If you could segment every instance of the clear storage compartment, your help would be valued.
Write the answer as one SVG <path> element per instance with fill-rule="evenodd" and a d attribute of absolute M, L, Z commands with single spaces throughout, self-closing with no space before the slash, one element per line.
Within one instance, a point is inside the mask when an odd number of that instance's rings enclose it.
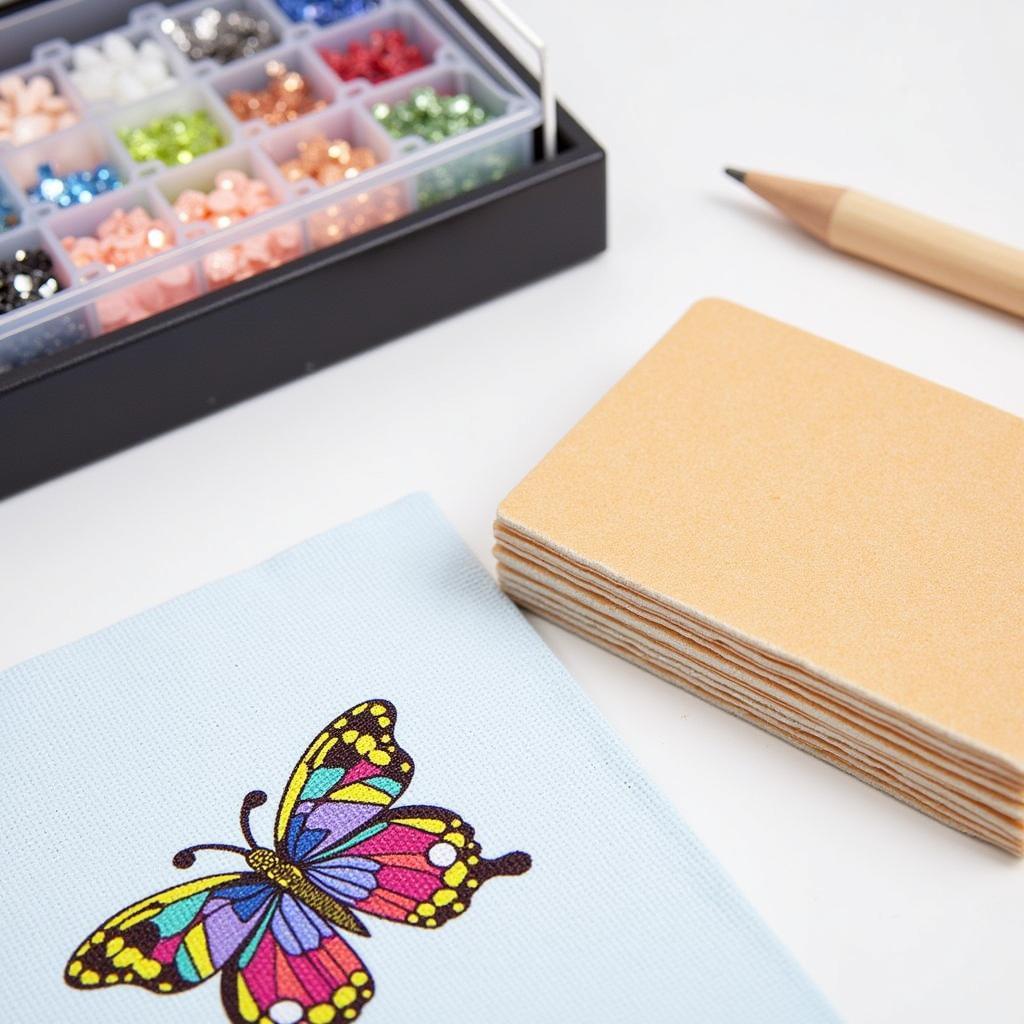
<path fill-rule="evenodd" d="M 69 99 L 79 121 L 20 147 L 0 143 L 0 202 L 8 192 L 11 225 L 0 231 L 0 259 L 28 245 L 49 253 L 60 288 L 49 296 L 0 314 L 0 372 L 61 347 L 93 337 L 357 235 L 500 178 L 525 165 L 532 158 L 532 133 L 542 120 L 539 99 L 440 0 L 383 0 L 366 13 L 324 26 L 290 20 L 272 0 L 201 0 L 170 6 L 151 2 L 134 9 L 122 31 L 136 47 L 146 38 L 162 47 L 177 85 L 130 103 L 84 101 L 70 79 L 75 44 L 103 45 L 82 21 L 63 24 L 55 11 L 52 40 L 36 48 L 33 62 L 21 69 L 46 76 Z M 165 30 L 213 5 L 223 13 L 240 9 L 267 19 L 277 42 L 253 54 L 223 64 L 178 53 Z M 425 85 L 444 95 L 466 93 L 487 112 L 484 122 L 436 142 L 413 136 L 393 138 L 374 116 L 375 104 L 403 101 Z M 99 260 L 76 267 L 61 239 L 92 236 L 115 209 L 125 216 L 137 206 L 167 225 L 174 244 L 114 270 Z M 238 120 L 228 106 L 232 91 L 263 88 L 270 59 L 302 74 L 322 108 L 280 125 Z M 321 57 L 321 50 L 346 51 L 353 42 L 368 47 L 379 33 L 397 31 L 420 51 L 425 65 L 383 81 L 342 77 Z M 174 119 L 198 110 L 206 111 L 221 137 L 218 147 L 167 162 L 132 144 L 130 133 L 158 118 Z M 102 165 L 113 167 L 123 186 L 66 207 L 30 199 L 42 166 L 61 176 Z M 219 179 L 229 192 L 232 183 L 261 182 L 242 217 L 231 196 L 217 195 Z M 337 167 L 310 173 L 320 140 L 340 144 Z"/>

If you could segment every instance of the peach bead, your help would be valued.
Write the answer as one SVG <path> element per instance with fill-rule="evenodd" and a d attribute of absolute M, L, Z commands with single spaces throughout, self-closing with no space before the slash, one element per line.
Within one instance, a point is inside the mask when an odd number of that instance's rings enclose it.
<path fill-rule="evenodd" d="M 0 142 L 7 141 L 16 146 L 31 142 L 77 122 L 79 118 L 70 107 L 66 98 L 56 94 L 53 82 L 42 73 L 31 77 L 27 82 L 17 75 L 7 75 L 0 79 Z"/>

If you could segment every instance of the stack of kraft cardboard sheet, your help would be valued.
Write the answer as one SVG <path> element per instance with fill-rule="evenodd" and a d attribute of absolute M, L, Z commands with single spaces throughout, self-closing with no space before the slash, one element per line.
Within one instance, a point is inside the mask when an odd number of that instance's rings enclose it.
<path fill-rule="evenodd" d="M 700 301 L 568 434 L 500 505 L 495 526 L 500 584 L 521 605 L 778 735 L 947 824 L 1022 856 L 1024 845 L 1024 420 L 746 309 L 718 300 Z"/>

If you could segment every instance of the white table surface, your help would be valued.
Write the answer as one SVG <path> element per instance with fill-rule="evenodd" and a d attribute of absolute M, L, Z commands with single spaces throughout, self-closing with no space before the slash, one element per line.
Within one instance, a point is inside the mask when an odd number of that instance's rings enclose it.
<path fill-rule="evenodd" d="M 500 498 L 697 297 L 726 296 L 1024 416 L 1024 330 L 1018 321 L 827 251 L 784 223 L 719 171 L 725 162 L 859 187 L 1013 243 L 1024 244 L 1022 95 L 1024 7 L 1015 0 L 903 0 L 647 1 L 631 5 L 516 0 L 517 9 L 549 39 L 564 100 L 610 149 L 611 250 L 587 264 L 0 504 L 0 666 L 8 666 L 238 569 L 415 489 L 428 490 L 488 566 L 492 515 Z M 849 1021 L 1020 1021 L 1024 922 L 1024 864 L 919 814 L 821 762 L 543 622 L 536 626 L 639 759 Z M 326 296 L 320 316 L 346 321 Z"/>

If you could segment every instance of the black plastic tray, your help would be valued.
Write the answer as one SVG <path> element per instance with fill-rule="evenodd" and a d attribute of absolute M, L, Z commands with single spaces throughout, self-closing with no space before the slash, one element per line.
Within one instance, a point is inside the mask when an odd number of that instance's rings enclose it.
<path fill-rule="evenodd" d="M 604 151 L 562 107 L 558 107 L 558 155 L 542 161 L 538 130 L 533 164 L 503 180 L 175 308 L 0 375 L 0 498 L 335 362 L 595 255 L 606 247 L 606 160 Z M 535 80 L 493 34 L 457 0 L 447 0 L 525 80 L 535 86 Z M 22 25 L 5 40 L 32 47 L 31 24 Z M 93 33 L 118 24 L 103 3 Z M 12 67 L 28 55 L 7 51 Z M 395 280 L 402 282 L 400 303 L 395 301 Z M 32 8 L 14 18 L 31 18 Z"/>

